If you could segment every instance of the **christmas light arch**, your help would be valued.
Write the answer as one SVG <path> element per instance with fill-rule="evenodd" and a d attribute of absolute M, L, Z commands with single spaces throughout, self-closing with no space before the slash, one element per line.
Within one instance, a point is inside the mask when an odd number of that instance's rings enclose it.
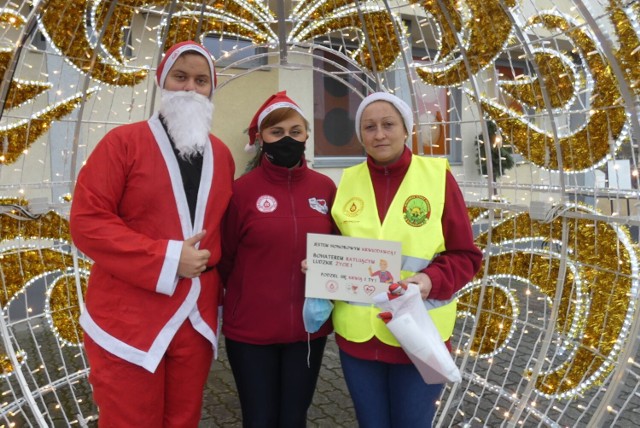
<path fill-rule="evenodd" d="M 0 292 L 2 338 L 0 388 L 5 398 L 0 406 L 0 424 L 43 426 L 89 424 L 99 416 L 91 400 L 77 319 L 91 262 L 75 253 L 68 231 L 68 212 L 76 173 L 102 135 L 116 125 L 146 118 L 154 108 L 156 93 L 152 77 L 162 52 L 175 42 L 207 36 L 248 42 L 247 47 L 221 51 L 214 131 L 231 146 L 239 166 L 245 161 L 243 128 L 231 116 L 248 116 L 268 94 L 280 89 L 295 89 L 306 111 L 314 111 L 313 74 L 337 81 L 358 98 L 373 90 L 392 91 L 409 101 L 417 115 L 414 150 L 421 154 L 442 153 L 427 136 L 433 128 L 444 131 L 445 150 L 467 201 L 478 244 L 486 254 L 483 268 L 459 295 L 459 319 L 453 344 L 464 382 L 446 387 L 436 422 L 441 426 L 516 425 L 562 426 L 620 424 L 633 421 L 633 410 L 640 404 L 635 359 L 640 341 L 640 317 L 638 313 L 638 234 L 639 218 L 638 163 L 640 132 L 640 7 L 636 1 L 609 0 L 549 2 L 545 0 L 281 1 L 47 0 L 28 2 L 4 1 L 0 14 L 1 119 L 0 124 Z M 490 120 L 499 128 L 503 143 L 518 161 L 515 167 L 494 180 L 489 161 L 485 176 L 478 169 L 476 137 L 484 134 L 485 154 L 492 149 L 486 124 Z M 309 155 L 314 167 L 330 175 L 360 157 Z"/>

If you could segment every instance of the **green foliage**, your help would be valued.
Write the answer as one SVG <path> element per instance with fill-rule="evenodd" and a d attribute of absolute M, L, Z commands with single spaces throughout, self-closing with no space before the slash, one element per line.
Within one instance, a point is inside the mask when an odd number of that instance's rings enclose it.
<path fill-rule="evenodd" d="M 515 165 L 511 152 L 501 145 L 495 146 L 491 143 L 491 153 L 490 158 L 492 163 L 493 177 L 494 180 L 501 176 Z M 475 141 L 478 152 L 478 157 L 476 162 L 479 166 L 481 175 L 488 175 L 486 150 L 482 132 L 477 136 Z M 488 121 L 487 124 L 490 142 L 493 142 L 494 138 L 498 132 L 498 128 L 494 121 Z"/>

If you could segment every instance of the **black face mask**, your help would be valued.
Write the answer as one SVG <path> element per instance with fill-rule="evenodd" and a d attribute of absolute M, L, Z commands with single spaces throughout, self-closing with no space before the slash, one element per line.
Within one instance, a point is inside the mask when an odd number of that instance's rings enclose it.
<path fill-rule="evenodd" d="M 276 165 L 288 168 L 291 168 L 300 162 L 305 149 L 305 142 L 300 142 L 289 136 L 286 136 L 275 142 L 262 144 L 262 149 L 265 155 L 270 162 Z"/>

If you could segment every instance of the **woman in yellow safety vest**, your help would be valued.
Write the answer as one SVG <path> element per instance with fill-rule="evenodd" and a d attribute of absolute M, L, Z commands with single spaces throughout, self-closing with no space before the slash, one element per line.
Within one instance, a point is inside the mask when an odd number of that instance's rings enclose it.
<path fill-rule="evenodd" d="M 450 170 L 447 159 L 413 155 L 406 144 L 413 130 L 413 113 L 409 106 L 398 97 L 388 93 L 378 92 L 367 96 L 359 106 L 356 116 L 356 133 L 367 154 L 367 161 L 344 170 L 332 209 L 332 216 L 342 235 L 355 237 L 402 241 L 402 282 L 417 284 L 431 316 L 447 346 L 454 327 L 456 312 L 455 293 L 471 280 L 480 267 L 482 254 L 475 244 L 463 196 Z M 436 403 L 444 386 L 426 384 L 403 350 L 378 315 L 380 311 L 375 306 L 336 301 L 332 316 L 345 379 L 353 401 L 360 427 L 426 427 L 431 425 L 436 411 Z"/>

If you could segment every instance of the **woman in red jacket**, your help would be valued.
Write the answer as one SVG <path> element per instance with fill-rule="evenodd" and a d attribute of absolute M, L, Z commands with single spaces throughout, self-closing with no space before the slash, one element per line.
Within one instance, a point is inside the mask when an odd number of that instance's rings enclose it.
<path fill-rule="evenodd" d="M 240 397 L 244 427 L 304 427 L 316 384 L 327 336 L 333 330 L 329 320 L 316 333 L 306 333 L 302 317 L 305 281 L 300 265 L 306 254 L 306 233 L 331 233 L 333 228 L 329 209 L 337 188 L 331 179 L 308 168 L 304 156 L 305 143 L 308 137 L 308 123 L 299 107 L 283 91 L 270 97 L 256 113 L 249 128 L 249 147 L 258 148 L 257 166 L 234 183 L 233 194 L 223 224 L 223 261 L 219 269 L 225 283 L 223 330 L 227 352 Z"/>

